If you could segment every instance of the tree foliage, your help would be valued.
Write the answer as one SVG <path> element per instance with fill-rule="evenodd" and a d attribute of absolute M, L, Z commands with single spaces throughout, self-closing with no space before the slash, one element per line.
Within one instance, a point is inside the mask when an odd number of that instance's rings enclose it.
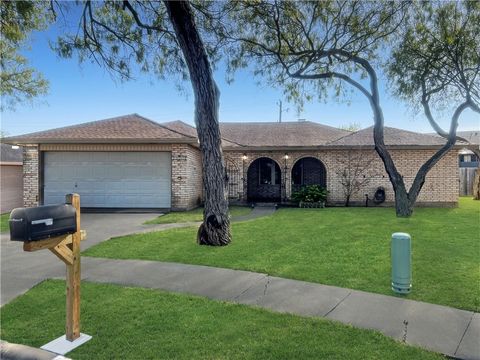
<path fill-rule="evenodd" d="M 428 120 L 437 133 L 448 139 L 449 131 L 442 129 L 432 114 L 432 107 L 446 107 L 456 112 L 460 112 L 465 108 L 469 107 L 473 110 L 479 112 L 480 96 L 480 3 L 476 1 L 446 2 L 439 5 L 426 3 L 417 6 L 401 39 L 393 51 L 392 58 L 387 64 L 389 76 L 395 95 L 406 100 L 414 105 L 421 105 Z M 456 128 L 456 121 L 451 125 Z"/>
<path fill-rule="evenodd" d="M 348 89 L 345 82 L 355 86 L 354 75 L 359 80 L 368 76 L 364 65 L 358 61 L 352 61 L 355 56 L 378 64 L 378 53 L 399 26 L 404 15 L 405 4 L 393 2 L 338 1 L 252 1 L 228 2 L 222 10 L 228 15 L 228 21 L 223 17 L 215 24 L 216 30 L 228 45 L 226 55 L 229 59 L 229 70 L 233 71 L 242 67 L 253 66 L 255 74 L 267 79 L 270 83 L 283 88 L 289 100 L 293 100 L 302 105 L 305 100 L 319 99 L 324 101 L 330 95 L 337 97 L 345 93 Z"/>
<path fill-rule="evenodd" d="M 60 56 L 67 57 L 78 55 L 80 61 L 90 60 L 112 72 L 125 81 L 133 78 L 132 72 L 138 69 L 144 72 L 152 72 L 162 78 L 169 74 L 180 74 L 184 79 L 188 76 L 186 67 L 171 24 L 168 19 L 167 11 L 161 2 L 157 3 L 141 1 L 112 1 L 108 2 L 85 1 L 75 4 L 70 4 L 66 9 L 71 12 L 76 10 L 81 12 L 78 31 L 76 31 L 76 18 L 69 27 L 72 31 L 58 38 L 56 49 Z"/>
<path fill-rule="evenodd" d="M 0 64 L 1 68 L 0 75 L 0 94 L 2 97 L 2 110 L 6 107 L 14 109 L 17 104 L 46 93 L 48 88 L 48 83 L 38 71 L 29 66 L 27 59 L 19 51 L 26 48 L 30 34 L 34 31 L 46 29 L 48 25 L 53 19 L 53 13 L 48 2 L 40 1 L 0 1 L 0 20 L 1 26 L 0 49 Z"/>

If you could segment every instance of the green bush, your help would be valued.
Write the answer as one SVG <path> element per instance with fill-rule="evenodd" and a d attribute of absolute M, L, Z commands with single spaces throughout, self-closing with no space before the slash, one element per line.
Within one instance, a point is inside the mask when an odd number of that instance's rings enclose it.
<path fill-rule="evenodd" d="M 327 198 L 328 192 L 325 188 L 319 185 L 308 185 L 303 187 L 299 190 L 292 193 L 292 200 L 299 202 L 306 202 L 310 203 L 317 202 L 325 202 Z"/>

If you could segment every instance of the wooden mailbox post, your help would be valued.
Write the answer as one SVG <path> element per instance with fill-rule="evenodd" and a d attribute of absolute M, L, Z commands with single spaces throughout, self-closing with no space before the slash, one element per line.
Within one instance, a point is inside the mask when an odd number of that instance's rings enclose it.
<path fill-rule="evenodd" d="M 80 299 L 81 275 L 80 252 L 80 241 L 86 239 L 86 232 L 80 229 L 80 196 L 77 194 L 68 194 L 66 197 L 66 203 L 72 205 L 76 210 L 76 233 L 54 237 L 38 241 L 30 241 L 23 244 L 24 251 L 30 252 L 44 249 L 48 249 L 66 264 L 66 340 L 73 341 L 80 337 Z"/>

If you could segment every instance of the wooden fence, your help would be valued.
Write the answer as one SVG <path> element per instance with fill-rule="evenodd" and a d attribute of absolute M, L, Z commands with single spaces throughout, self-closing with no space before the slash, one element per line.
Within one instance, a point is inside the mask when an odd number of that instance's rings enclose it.
<path fill-rule="evenodd" d="M 466 196 L 473 195 L 473 187 L 475 172 L 478 168 L 459 168 L 459 181 L 460 179 L 459 194 L 461 196 Z"/>

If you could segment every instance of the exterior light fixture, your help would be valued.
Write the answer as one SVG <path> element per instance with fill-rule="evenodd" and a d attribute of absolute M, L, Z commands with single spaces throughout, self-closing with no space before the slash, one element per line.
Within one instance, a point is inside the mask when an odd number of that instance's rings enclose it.
<path fill-rule="evenodd" d="M 284 159 L 287 160 L 289 159 L 289 155 L 286 153 L 285 152 Z"/>
<path fill-rule="evenodd" d="M 247 159 L 247 155 L 245 154 L 243 154 L 242 159 L 245 160 Z"/>
<path fill-rule="evenodd" d="M 12 147 L 11 148 L 15 150 L 20 148 L 19 147 L 18 145 L 12 145 Z"/>

